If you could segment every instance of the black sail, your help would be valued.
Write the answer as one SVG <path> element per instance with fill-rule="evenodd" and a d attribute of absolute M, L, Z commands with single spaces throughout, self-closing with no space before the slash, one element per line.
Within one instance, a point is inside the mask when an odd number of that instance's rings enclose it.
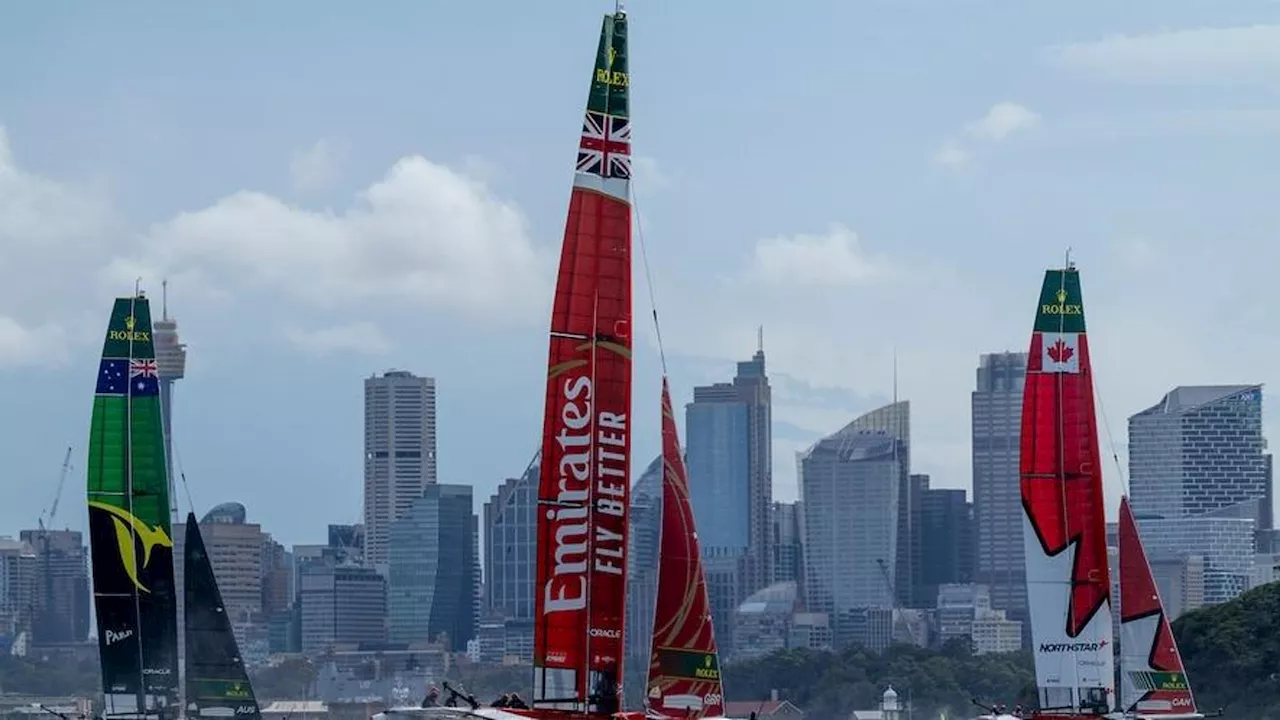
<path fill-rule="evenodd" d="M 187 519 L 184 552 L 186 686 L 187 718 L 235 716 L 255 720 L 260 717 L 260 710 L 235 639 L 195 515 L 189 512 Z"/>

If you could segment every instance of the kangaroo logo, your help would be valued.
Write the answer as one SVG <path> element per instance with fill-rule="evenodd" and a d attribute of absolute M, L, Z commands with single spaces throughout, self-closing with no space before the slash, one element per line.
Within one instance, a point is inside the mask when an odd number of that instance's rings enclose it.
<path fill-rule="evenodd" d="M 158 526 L 150 527 L 122 508 L 97 501 L 88 501 L 89 506 L 106 512 L 112 516 L 122 564 L 129 578 L 141 592 L 151 592 L 140 582 L 134 540 L 135 536 L 141 541 L 143 548 L 142 565 L 144 569 L 148 566 L 153 548 L 159 546 L 173 548 L 173 543 L 163 529 Z"/>

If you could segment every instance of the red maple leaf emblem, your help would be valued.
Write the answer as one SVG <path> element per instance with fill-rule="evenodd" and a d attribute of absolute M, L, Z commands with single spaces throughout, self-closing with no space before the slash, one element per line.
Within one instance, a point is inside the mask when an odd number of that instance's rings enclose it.
<path fill-rule="evenodd" d="M 1047 353 L 1052 360 L 1056 363 L 1066 363 L 1074 355 L 1074 350 L 1069 346 L 1059 337 L 1055 342 L 1047 348 Z"/>

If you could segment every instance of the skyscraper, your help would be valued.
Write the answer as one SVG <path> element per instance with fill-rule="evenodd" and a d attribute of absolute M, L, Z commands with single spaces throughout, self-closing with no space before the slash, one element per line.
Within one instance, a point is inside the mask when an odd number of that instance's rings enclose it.
<path fill-rule="evenodd" d="M 919 485 L 919 525 L 917 533 L 921 558 L 920 583 L 917 598 L 932 607 L 936 602 L 940 586 L 950 584 L 968 584 L 973 582 L 973 511 L 964 489 L 932 489 L 928 487 L 928 476 L 912 475 L 913 480 L 919 478 L 923 480 Z"/>
<path fill-rule="evenodd" d="M 745 595 L 771 584 L 773 561 L 772 547 L 771 391 L 766 373 L 764 352 L 761 346 L 750 361 L 739 362 L 733 382 L 695 387 L 693 401 L 686 406 L 687 457 L 692 505 L 704 555 L 722 562 L 727 558 L 740 557 L 740 592 L 733 604 L 741 601 Z"/>
<path fill-rule="evenodd" d="M 1129 418 L 1131 503 L 1136 516 L 1171 518 L 1207 516 L 1253 518 L 1259 530 L 1272 528 L 1272 487 L 1266 441 L 1262 434 L 1262 385 L 1229 385 L 1221 386 L 1179 386 L 1170 391 L 1157 404 Z"/>
<path fill-rule="evenodd" d="M 1262 385 L 1226 385 L 1222 386 L 1180 386 L 1167 393 L 1159 403 L 1129 418 L 1129 467 L 1131 504 L 1152 562 L 1203 563 L 1203 602 L 1211 604 L 1229 601 L 1249 587 L 1256 544 L 1255 533 L 1273 528 L 1271 459 L 1262 432 Z"/>
<path fill-rule="evenodd" d="M 993 608 L 1006 611 L 1011 620 L 1027 621 L 1028 617 L 1019 470 L 1020 450 L 1019 441 L 1023 389 L 1028 357 L 1026 353 L 1002 352 L 982 355 L 976 374 L 976 388 L 971 397 L 972 429 L 972 462 L 974 497 L 973 501 L 977 540 L 976 556 L 977 582 L 989 586 Z"/>
<path fill-rule="evenodd" d="M 393 370 L 365 379 L 365 403 L 364 562 L 385 575 L 387 571 L 389 531 L 391 523 L 403 516 L 423 493 L 428 485 L 436 482 L 436 411 L 434 378 L 414 376 L 411 372 Z"/>
<path fill-rule="evenodd" d="M 34 549 L 37 559 L 33 592 L 32 642 L 36 645 L 42 645 L 83 641 L 88 637 L 90 622 L 91 599 L 87 561 L 88 555 L 81 532 L 69 530 L 49 530 L 31 529 L 20 531 L 19 539 Z"/>
<path fill-rule="evenodd" d="M 891 404 L 867 413 L 853 421 L 846 429 L 853 431 L 868 431 L 882 433 L 895 439 L 896 443 L 895 451 L 900 475 L 896 485 L 899 495 L 897 505 L 897 535 L 893 579 L 897 607 L 917 607 L 913 593 L 918 583 L 916 562 L 914 521 L 918 511 L 914 486 L 910 481 L 910 410 L 909 401 L 896 401 Z"/>
<path fill-rule="evenodd" d="M 486 612 L 504 619 L 534 620 L 534 580 L 536 573 L 536 519 L 540 458 L 536 456 L 520 477 L 507 479 L 483 507 L 485 584 L 484 589 L 484 607 Z"/>
<path fill-rule="evenodd" d="M 901 402 L 867 414 L 820 441 L 799 456 L 800 488 L 803 513 L 806 602 L 808 611 L 828 613 L 837 646 L 848 645 L 860 631 L 858 611 L 869 609 L 892 609 L 897 603 L 891 582 L 896 576 L 900 488 L 903 479 L 900 440 L 884 428 L 870 429 L 866 425 L 876 425 L 906 409 Z"/>
<path fill-rule="evenodd" d="M 447 633 L 450 651 L 464 652 L 476 629 L 476 594 L 475 521 L 472 509 L 472 486 L 433 483 L 390 528 L 388 593 L 389 639 L 393 642 L 430 642 Z"/>

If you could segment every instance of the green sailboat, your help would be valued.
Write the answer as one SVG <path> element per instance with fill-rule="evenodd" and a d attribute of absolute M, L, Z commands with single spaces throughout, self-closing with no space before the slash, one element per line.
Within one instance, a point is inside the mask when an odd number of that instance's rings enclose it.
<path fill-rule="evenodd" d="M 168 483 L 158 376 L 149 302 L 142 294 L 114 300 L 99 368 L 92 413 L 87 482 L 94 597 L 107 717 L 176 717 L 178 713 L 178 669 L 176 601 Z"/>

